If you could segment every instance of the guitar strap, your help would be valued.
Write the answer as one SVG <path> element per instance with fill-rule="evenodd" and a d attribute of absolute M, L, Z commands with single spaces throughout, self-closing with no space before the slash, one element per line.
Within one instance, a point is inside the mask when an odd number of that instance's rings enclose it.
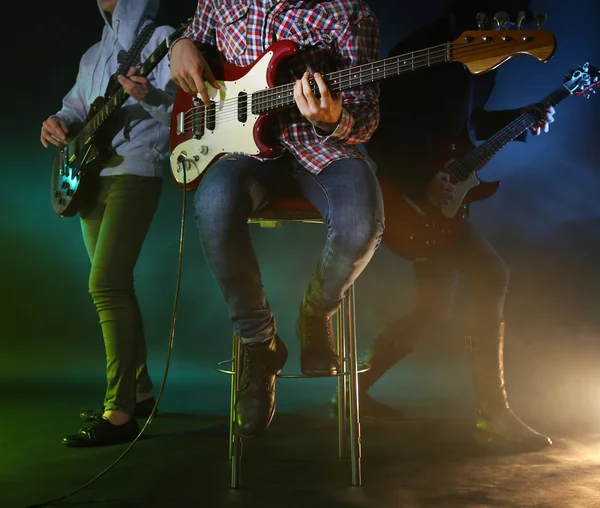
<path fill-rule="evenodd" d="M 118 89 L 120 85 L 117 78 L 118 75 L 126 75 L 130 67 L 137 67 L 140 63 L 140 56 L 143 49 L 148 43 L 157 27 L 157 25 L 153 22 L 149 22 L 138 35 L 131 47 L 121 62 L 116 72 L 110 78 L 105 94 L 106 99 L 110 98 Z"/>

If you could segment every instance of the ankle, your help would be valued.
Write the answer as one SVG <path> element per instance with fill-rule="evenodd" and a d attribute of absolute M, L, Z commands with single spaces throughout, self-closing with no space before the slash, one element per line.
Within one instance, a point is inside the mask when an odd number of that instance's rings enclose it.
<path fill-rule="evenodd" d="M 114 425 L 122 425 L 126 423 L 131 420 L 131 416 L 121 411 L 117 410 L 107 410 L 103 413 L 102 417 L 107 420 Z"/>

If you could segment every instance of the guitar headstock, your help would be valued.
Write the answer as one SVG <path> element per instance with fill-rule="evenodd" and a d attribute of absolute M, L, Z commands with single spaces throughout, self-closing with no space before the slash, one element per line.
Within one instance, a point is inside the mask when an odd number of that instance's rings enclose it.
<path fill-rule="evenodd" d="M 523 25 L 527 22 L 527 12 L 519 11 L 516 22 L 512 22 L 508 14 L 504 10 L 496 13 L 491 21 L 486 14 L 481 12 L 477 14 L 476 19 L 479 30 L 465 32 L 455 41 L 451 45 L 452 50 L 451 61 L 458 61 L 462 63 L 474 74 L 481 74 L 494 69 L 512 57 L 518 54 L 524 54 L 532 56 L 542 62 L 547 62 L 554 54 L 556 47 L 556 39 L 552 33 L 542 29 L 548 18 L 547 14 L 543 12 L 536 12 L 533 16 L 536 22 L 538 30 L 522 30 Z M 488 25 L 495 23 L 496 29 L 487 30 Z M 510 29 L 516 26 L 516 30 Z"/>
<path fill-rule="evenodd" d="M 586 63 L 576 69 L 571 71 L 570 75 L 565 75 L 565 81 L 564 86 L 568 89 L 571 94 L 578 96 L 582 96 L 587 99 L 596 92 L 595 87 L 600 85 L 600 70 L 586 62 Z"/>
<path fill-rule="evenodd" d="M 542 62 L 547 62 L 554 54 L 556 47 L 556 39 L 551 32 L 544 30 L 510 30 L 505 28 L 498 30 L 483 30 L 465 31 L 451 45 L 450 60 L 461 62 L 474 74 L 481 74 L 493 70 L 512 57 L 518 54 L 525 54 L 533 57 Z"/>

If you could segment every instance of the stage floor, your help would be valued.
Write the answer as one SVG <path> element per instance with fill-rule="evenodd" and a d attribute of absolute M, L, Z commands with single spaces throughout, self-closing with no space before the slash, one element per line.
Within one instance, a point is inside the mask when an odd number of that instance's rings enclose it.
<path fill-rule="evenodd" d="M 472 443 L 469 419 L 429 417 L 400 422 L 363 421 L 363 488 L 352 488 L 349 460 L 338 459 L 335 421 L 327 416 L 325 404 L 303 412 L 279 411 L 268 434 L 245 444 L 241 490 L 229 490 L 226 416 L 164 413 L 149 427 L 147 434 L 115 468 L 90 487 L 55 506 L 140 507 L 217 507 L 221 506 L 268 507 L 335 507 L 475 508 L 492 507 L 596 508 L 600 506 L 600 432 L 594 434 L 592 426 L 549 426 L 542 415 L 527 421 L 553 437 L 555 445 L 542 451 L 521 454 L 486 452 Z M 60 444 L 60 437 L 78 427 L 77 412 L 83 400 L 90 400 L 99 388 L 82 383 L 78 388 L 58 383 L 31 385 L 15 380 L 3 401 L 0 417 L 0 507 L 17 508 L 56 497 L 78 487 L 106 467 L 125 449 L 125 445 L 94 449 L 67 449 Z M 418 404 L 410 412 L 418 412 Z"/>

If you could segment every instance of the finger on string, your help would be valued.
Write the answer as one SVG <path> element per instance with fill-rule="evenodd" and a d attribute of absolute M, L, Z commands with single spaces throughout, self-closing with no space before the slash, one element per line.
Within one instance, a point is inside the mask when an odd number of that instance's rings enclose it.
<path fill-rule="evenodd" d="M 307 71 L 303 76 L 301 80 L 302 92 L 306 100 L 311 107 L 316 108 L 320 107 L 320 103 L 314 94 L 310 85 L 309 78 L 309 74 Z"/>
<path fill-rule="evenodd" d="M 298 79 L 294 85 L 294 97 L 297 107 L 302 111 L 308 107 L 308 103 L 303 93 L 302 82 Z"/>
<path fill-rule="evenodd" d="M 320 73 L 316 72 L 314 75 L 315 82 L 317 83 L 320 95 L 321 95 L 321 99 L 323 99 L 327 102 L 329 102 L 330 97 L 331 99 L 331 94 L 328 87 L 325 82 Z"/>

